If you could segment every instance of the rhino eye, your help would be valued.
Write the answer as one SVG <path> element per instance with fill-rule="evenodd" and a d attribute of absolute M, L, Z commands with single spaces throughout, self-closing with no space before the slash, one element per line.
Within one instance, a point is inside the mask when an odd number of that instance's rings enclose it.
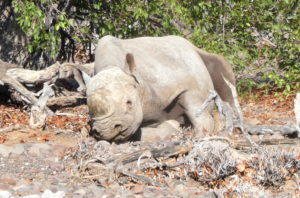
<path fill-rule="evenodd" d="M 132 107 L 132 101 L 131 100 L 127 100 L 127 103 L 126 101 L 127 106 Z"/>

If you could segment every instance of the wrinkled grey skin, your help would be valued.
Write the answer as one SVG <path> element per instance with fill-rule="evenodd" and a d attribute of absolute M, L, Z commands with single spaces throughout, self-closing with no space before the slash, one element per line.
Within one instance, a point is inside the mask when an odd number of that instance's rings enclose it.
<path fill-rule="evenodd" d="M 105 36 L 99 40 L 95 55 L 95 76 L 87 83 L 87 100 L 92 123 L 92 134 L 98 139 L 102 139 L 110 141 L 124 141 L 131 137 L 138 129 L 141 125 L 144 126 L 151 123 L 159 123 L 169 119 L 177 119 L 185 114 L 196 129 L 201 133 L 203 129 L 210 131 L 214 130 L 214 123 L 211 113 L 214 104 L 210 104 L 203 114 L 197 116 L 197 112 L 202 104 L 209 95 L 211 90 L 215 90 L 211 75 L 214 69 L 214 64 L 207 64 L 212 69 L 207 69 L 201 56 L 207 57 L 203 52 L 184 39 L 176 36 L 156 37 L 144 37 L 133 39 L 123 40 L 110 36 Z"/>

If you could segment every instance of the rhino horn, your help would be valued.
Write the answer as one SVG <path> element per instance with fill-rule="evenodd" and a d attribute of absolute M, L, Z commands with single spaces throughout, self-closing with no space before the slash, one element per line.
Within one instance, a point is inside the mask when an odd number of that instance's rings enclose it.
<path fill-rule="evenodd" d="M 100 117 L 102 118 L 111 116 L 113 112 L 113 108 L 110 104 L 110 103 L 106 98 L 104 93 L 100 93 L 98 92 L 102 90 L 96 90 L 93 94 L 88 97 L 88 104 L 90 113 L 92 116 L 93 117 Z"/>

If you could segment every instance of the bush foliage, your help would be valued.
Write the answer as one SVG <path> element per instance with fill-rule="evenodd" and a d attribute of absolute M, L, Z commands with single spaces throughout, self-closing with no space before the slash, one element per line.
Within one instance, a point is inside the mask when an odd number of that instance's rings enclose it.
<path fill-rule="evenodd" d="M 217 1 L 205 0 L 100 0 L 13 0 L 14 11 L 18 14 L 17 20 L 22 29 L 31 38 L 27 48 L 29 52 L 44 50 L 51 52 L 53 58 L 63 61 L 73 56 L 80 45 L 90 56 L 92 52 L 92 47 L 100 37 L 110 34 L 120 38 L 130 38 L 140 36 L 159 36 L 172 34 L 186 37 L 199 47 L 225 56 L 234 66 L 236 73 L 250 72 L 256 70 L 266 72 L 264 78 L 273 78 L 276 85 L 290 90 L 299 87 L 300 74 L 300 28 L 299 24 L 300 18 L 299 0 L 283 0 L 279 1 L 269 0 L 221 0 Z M 285 71 L 283 75 L 278 73 L 279 69 Z"/>

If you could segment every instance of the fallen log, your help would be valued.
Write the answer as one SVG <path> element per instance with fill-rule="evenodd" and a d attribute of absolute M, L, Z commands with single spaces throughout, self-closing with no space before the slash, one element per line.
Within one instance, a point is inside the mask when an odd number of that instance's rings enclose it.
<path fill-rule="evenodd" d="M 47 106 L 69 106 L 81 104 L 85 104 L 86 102 L 86 97 L 83 96 L 83 95 L 77 94 L 79 95 L 67 96 L 60 96 L 49 98 L 49 100 L 47 102 Z"/>
<path fill-rule="evenodd" d="M 78 90 L 80 91 L 85 90 L 85 86 L 84 79 L 83 79 L 81 71 L 85 72 L 89 75 L 93 75 L 94 65 L 93 63 L 81 65 L 72 63 L 67 63 L 59 64 L 58 62 L 42 70 L 38 71 L 20 68 L 15 68 L 11 67 L 7 69 L 6 74 L 7 75 L 11 77 L 28 87 L 34 87 L 34 86 L 42 84 L 46 82 L 54 83 L 58 79 L 63 79 L 74 78 L 76 82 L 77 82 L 79 86 Z"/>
<path fill-rule="evenodd" d="M 15 68 L 9 69 L 6 71 L 6 75 L 27 86 L 35 86 L 39 84 L 42 84 L 46 82 L 54 83 L 58 77 L 59 73 L 60 64 L 58 63 L 56 63 L 52 65 L 43 70 L 36 71 L 27 69 L 19 68 Z"/>
<path fill-rule="evenodd" d="M 5 133 L 17 130 L 25 130 L 29 129 L 28 125 L 24 125 L 16 124 L 17 125 L 13 125 L 1 128 L 0 131 L 0 133 Z"/>
<path fill-rule="evenodd" d="M 38 103 L 38 99 L 36 97 L 37 94 L 30 91 L 26 88 L 35 89 L 44 83 L 54 84 L 57 79 L 64 79 L 73 78 L 78 82 L 79 86 L 78 90 L 83 91 L 86 89 L 83 77 L 81 71 L 82 71 L 89 75 L 93 75 L 94 63 L 82 65 L 70 63 L 66 63 L 62 64 L 56 63 L 43 70 L 37 71 L 20 68 L 18 65 L 12 64 L 5 62 L 0 62 L 0 85 L 7 84 L 9 88 L 17 92 L 17 99 L 21 94 L 21 100 L 30 105 L 34 105 Z M 45 108 L 48 114 L 52 115 L 54 113 L 47 107 Z M 38 91 L 37 89 L 33 91 Z"/>
<path fill-rule="evenodd" d="M 300 145 L 300 139 L 282 138 L 284 139 L 263 139 L 255 142 L 258 144 L 261 145 L 269 145 L 267 146 L 276 145 Z M 238 150 L 246 150 L 252 147 L 247 141 L 246 141 L 241 140 L 234 143 L 234 148 Z"/>
<path fill-rule="evenodd" d="M 289 121 L 283 125 L 250 125 L 245 123 L 244 125 L 244 129 L 248 134 L 253 135 L 272 135 L 279 134 L 285 136 L 298 138 L 300 137 L 300 133 L 299 128 L 294 122 Z"/>
<path fill-rule="evenodd" d="M 124 165 L 138 160 L 139 159 L 141 155 L 145 155 L 146 154 L 154 158 L 161 157 L 167 158 L 181 154 L 184 154 L 189 152 L 192 148 L 192 142 L 188 141 L 184 142 L 176 142 L 169 145 L 161 149 L 157 149 L 157 148 L 141 150 L 133 153 L 127 154 L 121 156 L 116 159 L 109 160 L 105 163 L 109 163 L 113 162 L 115 165 L 115 172 L 118 172 L 118 168 L 120 165 Z"/>
<path fill-rule="evenodd" d="M 24 102 L 29 104 L 32 105 L 36 104 L 38 101 L 38 100 L 34 95 L 34 94 L 26 89 L 23 85 L 13 78 L 4 74 L 0 79 L 4 84 L 6 84 L 13 89 L 19 93 L 20 95 L 24 97 L 23 100 Z M 45 107 L 46 110 L 48 114 L 53 115 L 53 112 L 47 107 Z"/>

